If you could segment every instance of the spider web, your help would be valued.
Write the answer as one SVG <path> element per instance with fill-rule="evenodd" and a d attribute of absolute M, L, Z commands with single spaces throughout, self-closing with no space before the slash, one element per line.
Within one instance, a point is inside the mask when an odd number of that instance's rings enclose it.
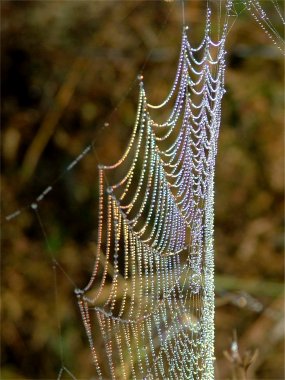
<path fill-rule="evenodd" d="M 221 114 L 221 101 L 224 93 L 225 47 L 225 38 L 227 30 L 227 17 L 220 40 L 212 41 L 210 34 L 210 9 L 208 8 L 204 38 L 198 47 L 192 47 L 187 38 L 187 26 L 183 31 L 180 56 L 176 77 L 168 97 L 159 105 L 149 104 L 144 88 L 143 77 L 139 75 L 140 89 L 135 127 L 127 149 L 119 161 L 110 166 L 99 165 L 99 212 L 97 252 L 92 275 L 87 285 L 75 291 L 96 369 L 99 378 L 200 378 L 209 379 L 214 377 L 214 317 L 213 250 L 213 194 L 215 161 Z M 105 346 L 105 359 L 108 364 L 108 373 L 101 368 L 96 345 L 96 336 L 102 334 Z M 162 110 L 166 107 L 171 108 L 166 120 L 157 122 L 152 115 L 154 109 Z M 98 286 L 99 263 L 104 261 L 104 269 Z M 103 291 L 107 300 L 102 304 L 98 301 Z M 112 280 L 106 281 L 111 268 Z"/>
<path fill-rule="evenodd" d="M 178 68 L 172 89 L 163 103 L 156 105 L 149 104 L 144 87 L 143 76 L 139 75 L 140 87 L 135 126 L 125 154 L 113 165 L 99 165 L 99 203 L 97 251 L 91 277 L 85 287 L 75 289 L 82 318 L 88 339 L 97 377 L 101 379 L 132 378 L 167 378 L 214 379 L 214 268 L 213 233 L 214 180 L 215 161 L 221 116 L 221 103 L 224 92 L 225 54 L 225 43 L 229 28 L 229 16 L 237 16 L 231 0 L 226 2 L 226 16 L 221 29 L 221 36 L 216 40 L 211 39 L 211 10 L 207 5 L 207 19 L 204 37 L 199 46 L 194 47 L 189 43 L 187 26 L 183 29 Z M 49 185 L 30 206 L 35 212 L 46 236 L 38 209 L 38 205 L 54 188 Z M 67 173 L 92 150 L 92 143 L 66 168 Z M 62 365 L 57 378 L 62 378 L 64 371 L 71 378 L 76 379 L 66 366 Z M 56 290 L 56 267 L 68 276 L 55 258 L 51 257 L 54 265 Z M 104 340 L 104 350 L 96 344 L 99 333 Z M 9 220 L 19 215 L 22 210 L 18 210 L 5 219 Z M 167 113 L 167 118 L 161 121 L 161 116 Z M 103 275 L 100 267 L 103 262 Z M 254 7 L 260 9 L 258 3 Z M 69 278 L 75 288 L 75 283 Z"/>

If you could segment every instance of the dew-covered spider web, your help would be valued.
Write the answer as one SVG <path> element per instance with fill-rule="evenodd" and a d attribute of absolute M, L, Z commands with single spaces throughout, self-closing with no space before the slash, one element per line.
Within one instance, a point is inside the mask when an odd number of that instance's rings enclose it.
<path fill-rule="evenodd" d="M 99 165 L 100 192 L 97 253 L 92 275 L 85 288 L 76 290 L 79 306 L 91 349 L 98 378 L 127 378 L 210 379 L 214 376 L 214 353 L 213 210 L 214 171 L 221 114 L 221 102 L 224 92 L 224 86 L 226 21 L 220 40 L 212 41 L 210 33 L 210 9 L 208 8 L 204 38 L 198 47 L 192 47 L 187 38 L 187 27 L 183 30 L 180 56 L 175 81 L 167 98 L 159 105 L 149 104 L 141 75 L 138 106 L 135 126 L 128 146 L 123 156 L 112 166 Z M 103 373 L 99 363 L 95 338 L 101 333 L 105 344 L 105 356 L 108 364 L 109 374 Z M 171 109 L 165 120 L 157 122 L 153 115 L 154 110 Z M 97 278 L 102 254 L 105 268 L 98 287 Z M 96 300 L 107 287 L 106 301 L 102 304 Z M 106 281 L 109 268 L 113 268 L 111 281 Z"/>
<path fill-rule="evenodd" d="M 206 6 L 206 24 L 203 38 L 198 46 L 192 46 L 187 36 L 192 33 L 187 27 L 183 27 L 179 59 L 174 83 L 166 99 L 159 105 L 150 104 L 144 87 L 143 76 L 139 75 L 139 96 L 135 124 L 127 149 L 121 158 L 112 165 L 99 164 L 99 200 L 97 249 L 91 275 L 83 288 L 76 287 L 75 292 L 95 368 L 95 379 L 214 379 L 214 261 L 213 238 L 215 162 L 221 117 L 221 104 L 224 93 L 225 57 L 225 43 L 230 26 L 230 17 L 239 15 L 232 0 L 223 1 L 224 17 L 219 19 L 219 34 L 213 39 L 210 6 Z M 47 240 L 39 212 L 39 205 L 53 188 L 49 185 L 30 206 L 35 212 Z M 241 0 L 239 4 L 244 4 L 260 20 L 266 20 L 258 1 Z M 72 170 L 76 164 L 92 150 L 92 143 L 67 167 L 66 172 Z M 63 363 L 57 378 L 62 378 L 64 373 L 71 378 L 76 378 Z M 272 36 L 279 48 L 284 41 L 271 27 Z M 52 257 L 54 269 L 58 268 L 72 281 L 56 259 Z M 9 220 L 21 214 L 19 210 L 5 218 Z M 103 341 L 105 346 L 97 345 L 98 341 Z M 278 3 L 274 3 L 279 14 Z"/>

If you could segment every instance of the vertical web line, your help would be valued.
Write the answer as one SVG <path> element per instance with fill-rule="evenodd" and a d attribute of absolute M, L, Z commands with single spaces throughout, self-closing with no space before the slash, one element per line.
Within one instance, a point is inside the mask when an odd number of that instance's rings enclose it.
<path fill-rule="evenodd" d="M 56 320 L 57 328 L 58 332 L 59 346 L 59 350 L 61 365 L 60 369 L 57 376 L 57 380 L 60 380 L 64 371 L 69 374 L 69 375 L 73 380 L 77 380 L 70 370 L 65 366 L 64 359 L 63 345 L 62 328 L 59 313 L 58 280 L 57 282 L 58 270 L 59 268 L 61 271 L 72 285 L 73 287 L 77 287 L 75 283 L 58 262 L 55 257 L 53 253 L 46 229 L 42 219 L 39 212 L 38 205 L 36 204 L 32 204 L 32 208 L 35 214 L 39 224 L 48 252 L 52 266 L 53 276 L 54 297 Z"/>
<path fill-rule="evenodd" d="M 184 0 L 181 0 L 182 15 L 182 18 L 183 30 L 185 26 L 185 7 Z"/>

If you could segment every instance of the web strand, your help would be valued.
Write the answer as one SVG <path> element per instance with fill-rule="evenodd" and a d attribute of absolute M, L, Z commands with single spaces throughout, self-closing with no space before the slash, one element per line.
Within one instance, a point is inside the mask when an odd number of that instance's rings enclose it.
<path fill-rule="evenodd" d="M 284 54 L 285 54 L 284 28 L 285 23 L 284 18 L 281 14 L 281 12 L 277 2 L 273 0 L 271 2 L 276 10 L 281 22 L 283 26 L 283 36 L 279 34 L 279 33 L 264 9 L 261 4 L 258 0 L 251 1 L 253 0 L 242 0 L 246 8 L 252 16 L 257 23 L 277 48 Z"/>
<path fill-rule="evenodd" d="M 58 287 L 57 278 L 58 274 L 57 272 L 60 268 L 60 270 L 72 285 L 73 287 L 77 287 L 75 283 L 58 262 L 55 258 L 50 243 L 43 221 L 40 215 L 39 209 L 37 204 L 32 204 L 32 208 L 35 214 L 43 236 L 50 258 L 53 275 L 54 300 L 55 306 L 55 314 L 57 326 L 60 351 L 61 368 L 58 373 L 57 380 L 61 380 L 64 371 L 74 380 L 77 380 L 75 376 L 67 368 L 64 363 L 64 359 L 63 342 L 61 322 L 59 316 L 59 308 L 58 291 Z"/>

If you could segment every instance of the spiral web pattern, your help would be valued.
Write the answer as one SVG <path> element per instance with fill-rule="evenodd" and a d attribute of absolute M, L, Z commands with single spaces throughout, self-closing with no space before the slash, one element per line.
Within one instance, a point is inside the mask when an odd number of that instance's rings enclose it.
<path fill-rule="evenodd" d="M 192 47 L 187 38 L 187 26 L 183 30 L 181 48 L 177 72 L 173 87 L 164 102 L 156 106 L 148 103 L 141 75 L 138 106 L 135 126 L 127 149 L 119 161 L 111 166 L 99 165 L 99 183 L 100 191 L 97 253 L 91 278 L 85 288 L 76 290 L 79 306 L 89 342 L 98 378 L 171 379 L 214 379 L 214 311 L 213 256 L 213 193 L 215 160 L 221 115 L 221 102 L 224 92 L 226 20 L 220 40 L 213 41 L 210 36 L 210 9 L 208 8 L 204 38 L 198 47 Z M 155 121 L 152 115 L 156 109 L 163 115 L 166 109 L 171 111 L 163 122 Z M 95 346 L 97 334 L 102 334 L 105 348 Z M 105 365 L 102 369 L 102 352 L 105 352 Z M 107 296 L 100 302 L 103 291 Z M 105 268 L 100 272 L 101 262 Z M 232 5 L 228 1 L 227 10 Z"/>

